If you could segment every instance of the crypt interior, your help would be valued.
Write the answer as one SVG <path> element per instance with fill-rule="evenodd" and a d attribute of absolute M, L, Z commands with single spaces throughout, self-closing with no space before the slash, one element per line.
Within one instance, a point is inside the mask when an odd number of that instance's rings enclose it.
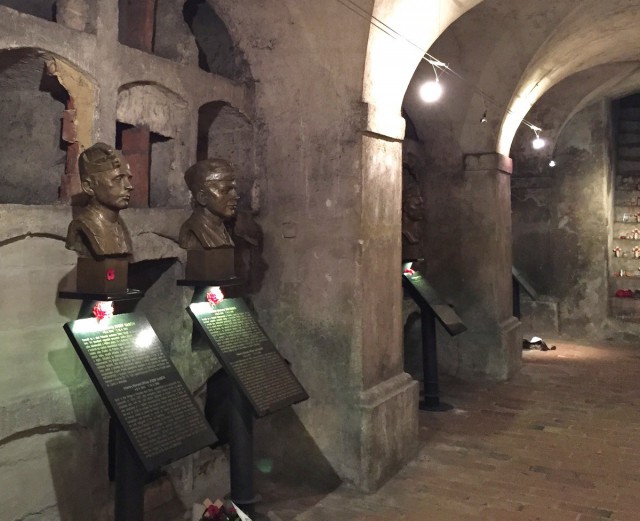
<path fill-rule="evenodd" d="M 616 343 L 622 367 L 640 356 L 634 349 L 640 335 L 640 195 L 640 65 L 639 0 L 153 0 L 0 0 L 0 506 L 0 521 L 113 520 L 113 486 L 107 478 L 108 415 L 61 326 L 78 316 L 79 302 L 58 298 L 58 291 L 73 274 L 77 255 L 64 246 L 68 223 L 82 201 L 77 163 L 80 152 L 100 140 L 123 152 L 134 175 L 130 208 L 122 212 L 134 242 L 128 284 L 146 293 L 139 303 L 193 396 L 202 404 L 207 380 L 221 368 L 210 351 L 192 349 L 193 326 L 185 310 L 193 294 L 175 282 L 184 276 L 185 252 L 177 244 L 178 230 L 190 211 L 190 196 L 182 175 L 197 160 L 220 156 L 238 167 L 237 263 L 247 283 L 250 307 L 311 398 L 255 423 L 256 474 L 265 505 L 273 495 L 289 500 L 286 510 L 271 509 L 271 520 L 389 520 L 357 502 L 402 478 L 410 491 L 415 466 L 435 480 L 443 469 L 424 452 L 447 442 L 438 434 L 463 432 L 460 409 L 443 413 L 420 412 L 420 370 L 416 370 L 418 308 L 402 293 L 402 192 L 412 183 L 422 196 L 422 273 L 468 327 L 456 337 L 436 326 L 442 392 L 463 388 L 450 396 L 495 416 L 491 393 L 517 382 L 512 399 L 528 405 L 526 383 L 542 396 L 552 376 L 576 375 L 576 388 L 602 386 L 619 402 L 640 404 L 636 381 L 607 372 L 612 359 L 593 355 L 596 343 Z M 204 449 L 163 468 L 147 487 L 145 502 L 149 521 L 191 520 L 192 504 L 229 492 L 229 453 L 224 446 Z M 511 515 L 482 514 L 483 503 L 462 510 L 396 505 L 407 519 L 537 519 L 524 498 Z M 627 517 L 596 506 L 559 519 L 638 519 L 624 506 Z M 535 335 L 558 343 L 555 353 L 523 353 L 522 340 Z M 625 410 L 630 431 L 617 432 L 626 449 L 637 448 L 640 418 Z M 520 294 L 520 312 L 514 317 L 513 266 L 537 292 Z M 436 75 L 445 92 L 436 103 L 424 103 L 419 88 Z M 589 371 L 560 372 L 564 347 L 576 364 L 589 364 Z M 336 489 L 344 495 L 323 514 L 311 510 Z M 470 442 L 492 448 L 491 429 L 484 425 Z M 549 468 L 569 455 L 556 453 L 528 468 Z M 629 493 L 640 491 L 638 472 L 629 470 Z M 550 387 L 557 418 L 569 413 Z M 464 497 L 448 496 L 448 503 L 466 503 L 479 489 Z M 585 406 L 576 416 L 603 417 Z M 339 514 L 351 503 L 359 505 L 357 513 Z M 546 142 L 542 149 L 531 146 L 536 135 Z"/>

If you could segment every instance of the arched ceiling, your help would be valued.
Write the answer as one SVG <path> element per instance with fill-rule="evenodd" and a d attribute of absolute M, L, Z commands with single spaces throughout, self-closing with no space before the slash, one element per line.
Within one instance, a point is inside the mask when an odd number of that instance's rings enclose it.
<path fill-rule="evenodd" d="M 508 154 L 515 133 L 522 120 L 536 101 L 549 89 L 569 76 L 598 65 L 636 59 L 640 53 L 640 34 L 637 29 L 640 18 L 640 0 L 581 0 L 574 8 L 556 27 L 551 35 L 538 50 L 524 71 L 509 103 L 510 112 L 505 118 L 500 133 L 497 148 L 500 153 Z"/>
<path fill-rule="evenodd" d="M 549 97 L 545 103 L 563 103 L 561 112 L 568 117 L 586 103 L 600 97 L 634 90 L 638 85 L 633 61 L 640 57 L 640 33 L 636 30 L 640 17 L 640 0 L 537 0 L 484 0 L 454 21 L 429 49 L 429 53 L 447 64 L 462 76 L 463 80 L 443 74 L 441 81 L 446 85 L 445 97 L 435 105 L 425 105 L 416 95 L 422 82 L 433 77 L 432 67 L 424 61 L 419 65 L 406 93 L 404 107 L 430 148 L 448 147 L 448 154 L 496 151 L 509 156 L 512 141 L 524 117 L 551 133 L 552 129 L 534 120 L 529 110 L 554 84 L 570 90 L 566 95 Z M 584 71 L 591 71 L 573 81 L 563 81 Z M 488 123 L 479 122 L 486 109 Z M 565 120 L 560 117 L 556 124 L 562 126 Z M 602 67 L 609 64 L 620 64 L 612 68 Z"/>
<path fill-rule="evenodd" d="M 482 0 L 376 0 L 372 12 L 373 17 L 368 44 L 363 87 L 363 99 L 371 108 L 368 125 L 369 130 L 383 134 L 403 136 L 403 127 L 393 129 L 395 122 L 399 122 L 400 109 L 405 92 L 413 74 L 425 51 L 447 27 L 463 13 Z M 396 38 L 392 35 L 403 35 Z"/>
<path fill-rule="evenodd" d="M 554 155 L 555 145 L 564 128 L 574 115 L 594 102 L 603 98 L 620 98 L 636 90 L 640 84 L 640 62 L 617 62 L 593 67 L 569 76 L 552 87 L 539 99 L 527 116 L 545 129 L 544 136 L 549 145 L 542 150 L 534 152 L 531 145 L 532 135 L 530 129 L 521 125 L 517 130 L 511 148 L 511 157 L 520 157 L 524 154 L 535 154 L 548 159 Z"/>

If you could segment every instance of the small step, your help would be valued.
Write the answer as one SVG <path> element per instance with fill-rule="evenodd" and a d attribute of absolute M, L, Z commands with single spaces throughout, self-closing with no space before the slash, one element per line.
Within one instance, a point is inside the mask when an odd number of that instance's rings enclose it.
<path fill-rule="evenodd" d="M 622 132 L 640 132 L 640 121 L 620 121 L 619 124 L 619 131 Z"/>
<path fill-rule="evenodd" d="M 640 161 L 634 160 L 618 160 L 616 163 L 617 172 L 621 175 L 626 175 L 631 172 L 636 173 L 636 172 L 640 174 Z"/>
<path fill-rule="evenodd" d="M 640 202 L 640 192 L 634 189 L 638 186 L 636 182 L 636 186 L 632 186 L 629 190 L 623 190 L 617 187 L 614 196 L 615 205 L 620 206 L 638 206 L 638 202 Z"/>
<path fill-rule="evenodd" d="M 627 192 L 637 190 L 640 183 L 640 176 L 636 175 L 629 175 L 627 174 L 623 176 L 621 175 L 616 175 L 615 180 L 615 187 L 616 191 Z M 622 194 L 622 197 L 626 199 L 626 195 Z M 618 196 L 618 194 L 615 195 Z"/>
<path fill-rule="evenodd" d="M 621 108 L 619 112 L 619 121 L 626 120 L 631 120 L 640 121 L 640 107 L 627 107 L 625 108 Z"/>
<path fill-rule="evenodd" d="M 618 159 L 621 160 L 631 160 L 631 161 L 635 160 L 640 161 L 640 146 L 634 145 L 629 145 L 625 146 L 618 146 Z"/>
<path fill-rule="evenodd" d="M 640 145 L 640 133 L 619 132 L 616 141 L 618 145 Z"/>

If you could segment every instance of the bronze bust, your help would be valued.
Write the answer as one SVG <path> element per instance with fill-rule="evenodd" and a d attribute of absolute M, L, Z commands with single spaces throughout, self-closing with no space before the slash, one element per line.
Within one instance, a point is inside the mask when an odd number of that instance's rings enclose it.
<path fill-rule="evenodd" d="M 194 209 L 192 214 L 182 225 L 179 235 L 179 244 L 181 248 L 189 250 L 205 250 L 235 246 L 225 226 L 224 222 L 236 216 L 238 196 L 236 189 L 235 174 L 234 167 L 228 162 L 222 159 L 207 159 L 198 162 L 190 167 L 185 174 L 185 181 L 192 194 Z"/>
<path fill-rule="evenodd" d="M 416 260 L 423 257 L 422 246 L 422 222 L 424 218 L 423 209 L 423 201 L 418 185 L 413 185 L 404 190 L 402 194 L 402 257 L 406 260 Z"/>
<path fill-rule="evenodd" d="M 79 169 L 82 189 L 90 198 L 89 203 L 69 225 L 66 242 L 66 248 L 79 252 L 82 256 L 90 256 L 95 259 L 115 255 L 127 255 L 132 253 L 131 241 L 128 230 L 118 213 L 129 206 L 132 176 L 127 162 L 111 147 L 103 143 L 96 143 L 81 154 L 79 158 Z"/>

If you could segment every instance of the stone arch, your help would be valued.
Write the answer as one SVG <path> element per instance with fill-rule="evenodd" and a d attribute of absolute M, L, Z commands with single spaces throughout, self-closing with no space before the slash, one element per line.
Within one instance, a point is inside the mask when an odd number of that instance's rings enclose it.
<path fill-rule="evenodd" d="M 372 14 L 375 18 L 372 22 L 367 48 L 363 86 L 363 100 L 375 109 L 370 108 L 369 126 L 371 130 L 378 131 L 384 130 L 382 134 L 402 137 L 404 124 L 399 118 L 401 104 L 410 81 L 418 64 L 431 45 L 444 30 L 457 18 L 482 0 L 465 0 L 453 3 L 441 1 L 434 3 L 411 0 L 376 0 Z M 403 38 L 395 38 L 389 35 L 385 27 L 391 28 L 391 32 L 399 34 Z"/>
<path fill-rule="evenodd" d="M 0 128 L 1 142 L 8 152 L 2 155 L 2 168 L 5 186 L 0 202 L 8 203 L 47 204 L 69 199 L 80 190 L 77 172 L 77 158 L 81 149 L 90 143 L 93 132 L 93 108 L 95 104 L 95 84 L 83 71 L 64 59 L 46 50 L 38 48 L 20 47 L 22 48 L 0 50 L 0 90 L 4 91 L 0 104 L 3 124 Z M 24 161 L 24 157 L 29 157 L 29 161 Z"/>
<path fill-rule="evenodd" d="M 76 30 L 94 33 L 95 29 L 96 8 L 95 4 L 96 0 L 0 0 L 0 5 L 17 11 L 21 13 L 37 17 L 47 21 L 59 23 Z"/>
<path fill-rule="evenodd" d="M 239 110 L 226 103 L 219 101 L 214 101 L 203 104 L 198 110 L 198 132 L 197 161 L 211 157 L 220 157 L 230 161 L 238 168 L 237 182 L 240 193 L 247 196 L 255 177 L 255 154 L 254 129 L 251 121 Z M 240 199 L 240 204 L 245 206 L 249 204 L 250 198 L 245 196 Z"/>
<path fill-rule="evenodd" d="M 120 149 L 128 160 L 134 176 L 134 188 L 131 205 L 141 207 L 174 206 L 184 202 L 184 190 L 180 187 L 181 175 L 185 166 L 185 151 L 181 144 L 186 139 L 183 134 L 188 127 L 189 117 L 188 103 L 180 96 L 163 86 L 153 82 L 139 81 L 122 85 L 118 90 L 116 114 L 116 147 Z"/>
<path fill-rule="evenodd" d="M 508 106 L 508 110 L 502 122 L 496 146 L 497 152 L 507 156 L 519 126 L 533 105 L 552 87 L 564 79 L 576 73 L 598 65 L 619 61 L 634 60 L 640 52 L 640 39 L 633 29 L 640 20 L 640 12 L 636 9 L 616 9 L 615 3 L 590 1 L 573 10 L 539 49 L 523 73 L 514 91 Z M 591 34 L 599 34 L 597 39 L 592 38 Z"/>
<path fill-rule="evenodd" d="M 248 65 L 243 55 L 235 45 L 225 23 L 218 15 L 212 2 L 204 0 L 187 0 L 182 3 L 182 14 L 185 22 L 193 35 L 198 51 L 198 64 L 202 70 L 228 78 L 239 82 L 246 81 L 250 76 Z"/>

